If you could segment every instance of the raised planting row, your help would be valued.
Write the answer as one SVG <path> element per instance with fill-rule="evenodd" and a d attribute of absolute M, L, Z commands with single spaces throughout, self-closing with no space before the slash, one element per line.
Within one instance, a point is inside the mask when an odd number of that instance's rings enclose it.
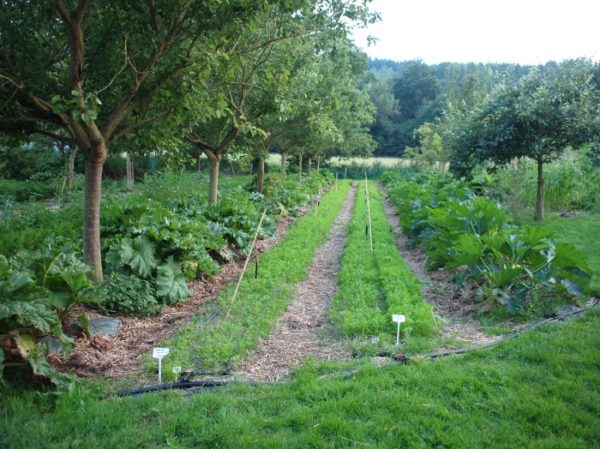
<path fill-rule="evenodd" d="M 494 299 L 505 306 L 510 313 L 515 314 L 532 300 L 536 291 L 546 294 L 551 293 L 558 298 L 583 297 L 590 293 L 591 270 L 586 260 L 586 255 L 572 244 L 558 241 L 554 232 L 541 226 L 515 226 L 510 215 L 497 201 L 476 195 L 466 182 L 430 173 L 415 174 L 409 180 L 396 173 L 388 173 L 381 179 L 389 190 L 391 200 L 401 213 L 401 225 L 409 240 L 409 244 L 419 246 L 426 251 L 429 268 L 459 268 L 458 274 L 475 281 L 479 285 L 477 293 L 481 299 Z"/>
<path fill-rule="evenodd" d="M 349 228 L 348 239 L 342 258 L 342 264 L 338 282 L 339 287 L 331 309 L 332 320 L 346 335 L 354 337 L 371 336 L 378 336 L 382 343 L 390 342 L 396 334 L 396 326 L 392 321 L 392 314 L 404 314 L 407 320 L 402 327 L 405 334 L 431 336 L 434 332 L 436 326 L 430 305 L 424 302 L 420 282 L 408 268 L 397 247 L 384 211 L 381 195 L 373 183 L 369 183 L 369 192 L 374 254 L 371 254 L 368 227 L 368 216 L 365 183 L 362 182 L 357 193 L 353 218 Z"/>
<path fill-rule="evenodd" d="M 0 221 L 0 234 L 4 231 L 18 238 L 20 232 L 28 234 L 29 247 L 0 256 L 0 379 L 4 370 L 19 370 L 30 365 L 37 374 L 48 376 L 60 383 L 64 377 L 54 372 L 46 362 L 46 346 L 38 341 L 47 335 L 54 335 L 66 353 L 73 348 L 73 340 L 62 332 L 76 319 L 85 329 L 88 320 L 77 305 L 86 304 L 104 312 L 144 316 L 160 312 L 163 306 L 185 300 L 191 295 L 186 280 L 217 273 L 222 262 L 229 260 L 238 252 L 248 252 L 254 231 L 264 209 L 269 212 L 263 223 L 261 237 L 272 235 L 275 230 L 275 219 L 284 209 L 291 213 L 301 204 L 309 201 L 329 178 L 318 176 L 304 178 L 301 182 L 271 177 L 265 182 L 265 195 L 250 191 L 249 177 L 226 180 L 218 206 L 209 205 L 197 184 L 198 176 L 162 175 L 148 178 L 145 185 L 139 184 L 139 191 L 129 196 L 119 194 L 107 195 L 103 212 L 102 243 L 105 280 L 103 285 L 94 284 L 88 278 L 89 269 L 81 260 L 81 241 L 74 236 L 73 229 L 81 226 L 81 210 L 70 206 L 53 212 L 44 206 L 13 211 Z"/>
<path fill-rule="evenodd" d="M 170 373 L 172 367 L 180 366 L 184 369 L 192 368 L 196 373 L 209 372 L 222 372 L 246 357 L 251 350 L 255 348 L 260 338 L 268 336 L 275 321 L 281 315 L 295 295 L 295 285 L 304 278 L 318 248 L 324 243 L 348 193 L 349 184 L 344 181 L 323 196 L 319 205 L 299 219 L 290 227 L 282 241 L 260 257 L 257 278 L 255 268 L 249 270 L 241 284 L 238 295 L 232 304 L 232 298 L 235 282 L 222 291 L 206 312 L 179 330 L 175 338 L 163 344 L 172 349 L 166 360 L 165 373 Z"/>

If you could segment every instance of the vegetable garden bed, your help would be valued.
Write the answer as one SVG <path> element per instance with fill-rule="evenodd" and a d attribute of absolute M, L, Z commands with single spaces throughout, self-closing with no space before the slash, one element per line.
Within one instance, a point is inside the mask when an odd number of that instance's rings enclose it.
<path fill-rule="evenodd" d="M 404 314 L 407 320 L 403 328 L 403 335 L 432 336 L 436 327 L 430 305 L 425 303 L 422 295 L 420 282 L 409 269 L 398 250 L 383 208 L 381 195 L 372 183 L 369 192 L 372 225 L 373 245 L 373 254 L 370 249 L 365 184 L 361 183 L 356 199 L 354 215 L 349 231 L 349 236 L 342 260 L 342 266 L 339 278 L 339 288 L 331 312 L 333 321 L 347 336 L 360 338 L 369 337 L 382 344 L 389 344 L 396 335 L 396 326 L 392 321 L 392 314 Z"/>

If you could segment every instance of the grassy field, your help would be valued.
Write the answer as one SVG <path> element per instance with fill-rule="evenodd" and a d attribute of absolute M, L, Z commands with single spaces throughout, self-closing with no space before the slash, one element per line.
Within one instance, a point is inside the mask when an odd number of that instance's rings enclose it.
<path fill-rule="evenodd" d="M 391 365 L 377 370 L 368 361 L 351 375 L 332 365 L 307 365 L 287 384 L 255 387 L 234 386 L 189 396 L 178 391 L 118 399 L 102 399 L 103 389 L 98 386 L 80 386 L 70 393 L 51 394 L 4 392 L 0 407 L 0 447 L 7 448 L 196 448 L 200 447 L 305 448 L 355 447 L 378 448 L 557 448 L 572 449 L 600 447 L 600 322 L 600 313 L 595 311 L 576 321 L 543 327 L 493 349 L 435 361 L 424 360 L 404 365 Z"/>
<path fill-rule="evenodd" d="M 399 165 L 406 165 L 407 163 L 406 159 L 395 157 L 378 157 L 358 158 L 360 157 L 344 158 L 334 157 L 329 160 L 334 164 L 339 165 L 364 164 L 370 166 L 377 164 L 381 164 L 385 168 L 393 168 Z M 279 166 L 281 161 L 280 155 L 271 153 L 267 161 L 270 164 Z M 314 161 L 313 166 L 314 168 Z"/>

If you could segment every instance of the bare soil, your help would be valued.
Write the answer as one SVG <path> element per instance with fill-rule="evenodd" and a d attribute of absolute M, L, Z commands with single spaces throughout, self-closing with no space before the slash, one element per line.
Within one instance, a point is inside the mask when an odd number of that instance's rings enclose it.
<path fill-rule="evenodd" d="M 285 312 L 278 320 L 269 338 L 262 340 L 253 354 L 240 368 L 234 377 L 260 381 L 279 381 L 289 376 L 292 369 L 304 360 L 311 357 L 318 360 L 346 360 L 351 358 L 351 352 L 342 343 L 329 341 L 322 336 L 329 323 L 327 312 L 337 290 L 337 279 L 340 267 L 341 256 L 344 249 L 347 236 L 347 226 L 351 220 L 356 190 L 354 186 L 349 193 L 341 210 L 335 221 L 327 241 L 319 248 L 308 271 L 307 278 L 296 286 L 296 295 Z"/>

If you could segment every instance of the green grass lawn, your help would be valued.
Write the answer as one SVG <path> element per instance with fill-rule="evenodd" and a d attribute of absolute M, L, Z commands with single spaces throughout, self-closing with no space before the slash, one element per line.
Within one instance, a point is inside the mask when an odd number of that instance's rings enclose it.
<path fill-rule="evenodd" d="M 155 393 L 137 397 L 103 400 L 101 387 L 79 386 L 73 393 L 51 394 L 4 392 L 0 407 L 0 448 L 190 448 L 209 447 L 232 448 L 328 448 L 335 447 L 402 448 L 558 448 L 571 449 L 600 447 L 600 320 L 600 311 L 593 311 L 584 317 L 568 323 L 545 326 L 494 348 L 436 361 L 426 360 L 376 369 L 367 362 L 353 374 L 345 377 L 339 366 L 307 364 L 289 384 L 256 387 L 236 386 L 189 395 L 179 392 Z"/>

